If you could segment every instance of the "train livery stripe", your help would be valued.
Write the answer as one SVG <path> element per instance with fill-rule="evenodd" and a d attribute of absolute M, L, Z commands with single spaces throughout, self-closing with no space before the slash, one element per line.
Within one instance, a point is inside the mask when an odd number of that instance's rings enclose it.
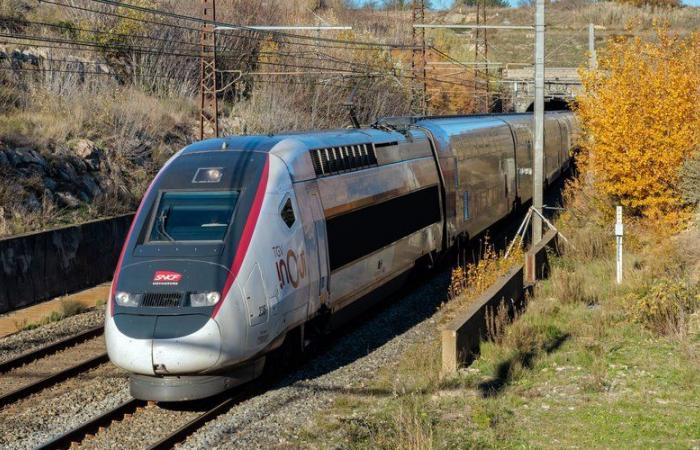
<path fill-rule="evenodd" d="M 224 301 L 240 269 L 246 254 L 256 227 L 264 198 L 269 174 L 269 157 L 267 157 L 265 163 L 251 208 L 249 213 L 228 275 L 223 288 L 220 301 L 215 306 L 212 312 L 212 319 L 216 316 Z"/>
<path fill-rule="evenodd" d="M 161 169 L 154 179 L 150 184 L 144 194 L 135 214 L 123 245 L 113 278 L 110 290 L 110 298 L 108 299 L 109 309 L 109 314 L 113 316 L 115 308 L 114 306 L 116 289 L 124 257 L 131 238 L 136 223 L 140 218 L 141 211 L 148 198 L 153 186 L 155 185 L 158 179 L 165 170 L 166 168 L 174 158 L 171 158 Z"/>
<path fill-rule="evenodd" d="M 362 208 L 327 220 L 327 231 L 331 270 L 335 270 L 347 264 L 395 242 L 421 229 L 434 223 L 440 222 L 441 218 L 438 186 L 434 185 L 373 205 Z M 359 235 L 363 239 L 356 239 Z"/>

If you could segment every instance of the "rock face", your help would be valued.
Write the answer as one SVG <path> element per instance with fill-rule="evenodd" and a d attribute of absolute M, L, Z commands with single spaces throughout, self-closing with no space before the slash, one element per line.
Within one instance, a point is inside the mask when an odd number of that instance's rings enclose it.
<path fill-rule="evenodd" d="M 48 207 L 54 207 L 60 209 L 73 209 L 101 198 L 114 198 L 128 206 L 136 200 L 131 198 L 126 179 L 120 168 L 111 163 L 105 152 L 89 139 L 79 139 L 68 143 L 65 147 L 55 149 L 49 154 L 43 154 L 33 148 L 27 147 L 13 148 L 0 143 L 0 175 L 4 185 L 0 189 L 0 205 L 6 215 L 40 212 Z"/>

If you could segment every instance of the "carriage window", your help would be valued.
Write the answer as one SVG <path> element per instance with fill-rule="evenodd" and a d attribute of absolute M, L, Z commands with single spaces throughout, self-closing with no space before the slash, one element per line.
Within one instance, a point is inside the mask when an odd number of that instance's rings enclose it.
<path fill-rule="evenodd" d="M 282 219 L 289 229 L 291 228 L 295 222 L 295 216 L 290 197 L 289 199 L 288 197 L 281 210 L 280 214 Z"/>
<path fill-rule="evenodd" d="M 150 241 L 222 241 L 229 227 L 239 195 L 239 191 L 173 191 L 163 193 L 158 206 L 150 234 Z"/>

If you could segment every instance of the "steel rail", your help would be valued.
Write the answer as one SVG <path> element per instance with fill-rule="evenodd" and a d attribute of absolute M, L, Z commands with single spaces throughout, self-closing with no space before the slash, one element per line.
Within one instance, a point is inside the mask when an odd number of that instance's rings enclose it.
<path fill-rule="evenodd" d="M 38 446 L 37 449 L 46 450 L 68 449 L 74 443 L 78 443 L 84 440 L 88 436 L 96 433 L 103 427 L 109 426 L 113 422 L 122 418 L 126 415 L 134 413 L 138 409 L 145 406 L 148 402 L 131 398 L 125 402 L 110 410 L 73 429 L 61 435 L 49 442 Z"/>
<path fill-rule="evenodd" d="M 79 363 L 54 374 L 48 376 L 28 385 L 19 388 L 0 397 L 0 408 L 60 382 L 93 368 L 108 361 L 108 356 L 106 352 L 97 356 Z"/>
<path fill-rule="evenodd" d="M 254 396 L 259 392 L 260 387 L 249 386 L 249 387 L 222 401 L 214 407 L 203 413 L 152 445 L 148 447 L 148 450 L 167 450 L 172 449 L 175 445 L 180 443 L 207 423 L 224 413 L 237 404 Z"/>
<path fill-rule="evenodd" d="M 34 350 L 23 353 L 16 357 L 7 361 L 0 363 L 0 373 L 6 372 L 17 367 L 19 367 L 27 363 L 44 357 L 74 345 L 101 335 L 103 332 L 103 326 L 100 325 L 77 334 L 46 345 Z"/>

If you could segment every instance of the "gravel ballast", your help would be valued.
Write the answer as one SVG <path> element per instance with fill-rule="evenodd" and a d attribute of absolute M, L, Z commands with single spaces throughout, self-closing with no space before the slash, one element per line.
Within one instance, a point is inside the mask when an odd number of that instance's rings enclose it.
<path fill-rule="evenodd" d="M 0 362 L 6 361 L 15 357 L 23 353 L 76 334 L 104 323 L 104 308 L 100 307 L 94 310 L 68 317 L 59 321 L 47 324 L 34 329 L 21 331 L 0 339 Z"/>
<path fill-rule="evenodd" d="M 129 398 L 127 374 L 108 362 L 92 370 L 58 384 L 8 406 L 0 411 L 0 448 L 29 449 L 46 442 L 115 407 Z"/>
<path fill-rule="evenodd" d="M 4 395 L 18 388 L 26 386 L 46 377 L 57 373 L 79 363 L 102 354 L 106 351 L 103 336 L 92 339 L 43 358 L 33 361 L 15 369 L 9 371 L 0 375 L 0 395 Z"/>
<path fill-rule="evenodd" d="M 237 405 L 225 414 L 210 422 L 191 436 L 178 447 L 190 449 L 270 448 L 293 444 L 297 433 L 313 421 L 315 415 L 331 404 L 336 395 L 362 388 L 375 375 L 377 370 L 395 361 L 413 344 L 429 337 L 435 332 L 436 322 L 431 317 L 445 296 L 449 276 L 448 271 L 441 271 L 421 286 L 369 317 L 361 317 L 356 322 L 364 322 L 342 332 L 335 343 L 264 393 Z"/>

